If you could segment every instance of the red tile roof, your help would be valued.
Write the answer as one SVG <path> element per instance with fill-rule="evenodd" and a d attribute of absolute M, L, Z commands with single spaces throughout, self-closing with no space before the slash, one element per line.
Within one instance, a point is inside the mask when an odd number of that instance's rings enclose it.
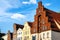
<path fill-rule="evenodd" d="M 16 24 L 15 22 L 16 28 L 17 31 L 19 28 L 23 29 L 24 27 L 24 26 L 20 24 Z"/>
<path fill-rule="evenodd" d="M 34 22 L 28 22 L 29 26 L 32 27 L 33 23 Z"/>
<path fill-rule="evenodd" d="M 60 29 L 57 27 L 56 23 L 53 21 L 56 20 L 58 22 L 58 24 L 60 24 L 60 13 L 58 13 L 45 8 L 46 11 L 48 15 L 47 16 L 50 17 L 48 19 L 50 19 L 50 22 L 51 22 L 51 28 L 52 28 L 52 30 L 54 30 L 54 31 L 60 31 Z M 51 18 L 50 18 L 51 17 Z"/>

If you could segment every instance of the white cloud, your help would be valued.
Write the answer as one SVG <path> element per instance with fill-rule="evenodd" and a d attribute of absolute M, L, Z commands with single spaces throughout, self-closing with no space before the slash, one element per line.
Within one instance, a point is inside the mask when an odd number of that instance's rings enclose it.
<path fill-rule="evenodd" d="M 11 16 L 11 18 L 16 19 L 23 19 L 27 16 L 20 14 L 16 14 L 18 13 L 14 14 Z"/>
<path fill-rule="evenodd" d="M 46 3 L 45 6 L 50 6 L 52 4 L 50 3 Z"/>
<path fill-rule="evenodd" d="M 30 0 L 31 3 L 36 4 L 36 0 Z"/>
<path fill-rule="evenodd" d="M 6 21 L 11 18 L 11 21 L 13 18 L 14 20 L 20 20 L 20 19 L 24 19 L 27 18 L 28 16 L 26 17 L 26 16 L 18 13 L 7 13 L 7 12 L 5 12 L 9 8 L 15 7 L 16 8 L 16 7 L 19 7 L 20 5 L 19 1 L 16 0 L 14 0 L 14 2 L 12 2 L 12 0 L 0 0 L 0 22 L 2 20 L 2 21 L 6 20 Z M 36 0 L 30 0 L 29 3 L 33 3 L 34 4 L 36 3 Z M 28 2 L 22 2 L 26 4 L 28 4 Z M 3 19 L 4 19 L 4 20 Z"/>
<path fill-rule="evenodd" d="M 22 4 L 21 5 L 19 0 L 0 0 L 0 22 L 1 20 L 3 21 L 6 20 L 7 21 L 9 18 L 11 18 L 12 15 L 13 15 L 13 13 L 8 13 L 6 11 L 9 8 L 17 8 L 20 7 Z M 20 17 L 20 18 L 23 18 L 23 17 Z M 16 13 L 14 13 L 15 15 Z M 5 19 L 3 20 L 3 19 Z M 14 2 L 13 2 L 14 1 Z M 20 14 L 19 14 L 20 15 Z"/>
<path fill-rule="evenodd" d="M 36 0 L 31 0 L 28 2 L 23 1 L 22 3 L 25 4 L 36 4 L 37 3 Z"/>
<path fill-rule="evenodd" d="M 29 2 L 21 2 L 24 4 L 29 4 Z"/>

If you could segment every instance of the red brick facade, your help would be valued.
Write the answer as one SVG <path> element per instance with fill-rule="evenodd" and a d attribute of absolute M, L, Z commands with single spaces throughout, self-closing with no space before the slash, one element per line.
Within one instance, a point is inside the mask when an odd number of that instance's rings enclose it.
<path fill-rule="evenodd" d="M 36 9 L 36 15 L 34 16 L 35 18 L 34 18 L 34 23 L 33 23 L 33 26 L 32 29 L 35 29 L 36 30 L 36 32 L 42 32 L 42 31 L 49 30 L 51 29 L 50 26 L 51 25 L 50 22 L 48 22 L 48 17 L 46 16 L 46 11 L 44 10 L 44 7 L 42 6 L 42 2 L 40 2 L 38 3 L 38 8 Z M 34 32 L 31 32 L 34 33 Z M 45 27 L 43 28 L 43 27 Z M 34 30 L 33 31 L 34 31 Z"/>

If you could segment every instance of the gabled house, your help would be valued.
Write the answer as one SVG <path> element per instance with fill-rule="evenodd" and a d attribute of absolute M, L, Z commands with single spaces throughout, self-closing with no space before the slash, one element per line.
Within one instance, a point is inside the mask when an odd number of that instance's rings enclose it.
<path fill-rule="evenodd" d="M 34 17 L 34 21 L 32 22 L 27 22 L 23 25 L 18 24 L 14 24 L 13 29 L 14 27 L 13 36 L 13 40 L 55 40 L 60 40 L 60 13 L 55 12 L 46 8 L 43 6 L 41 0 L 39 3 L 38 1 L 38 6 L 36 10 L 36 15 Z M 18 39 L 17 38 L 17 37 L 21 37 L 21 39 L 18 38 Z M 18 34 L 19 34 L 19 35 L 18 36 Z"/>

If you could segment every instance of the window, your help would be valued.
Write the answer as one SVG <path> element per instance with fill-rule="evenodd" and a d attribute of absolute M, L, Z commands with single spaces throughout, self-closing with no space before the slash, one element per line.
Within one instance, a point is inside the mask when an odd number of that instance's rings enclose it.
<path fill-rule="evenodd" d="M 47 26 L 45 26 L 45 30 L 47 30 Z"/>
<path fill-rule="evenodd" d="M 49 38 L 49 31 L 47 34 L 47 38 Z"/>
<path fill-rule="evenodd" d="M 45 20 L 43 18 L 40 23 L 43 24 L 45 24 Z"/>
<path fill-rule="evenodd" d="M 20 38 L 17 38 L 17 40 L 22 40 L 22 37 L 18 37 Z"/>
<path fill-rule="evenodd" d="M 22 37 L 20 37 L 20 40 L 22 40 Z"/>
<path fill-rule="evenodd" d="M 45 38 L 45 34 L 43 32 L 43 40 Z"/>
<path fill-rule="evenodd" d="M 25 38 L 24 36 L 24 40 L 27 40 L 26 36 Z"/>
<path fill-rule="evenodd" d="M 46 26 L 42 26 L 42 30 L 46 30 L 48 28 Z"/>
<path fill-rule="evenodd" d="M 27 31 L 26 32 L 25 30 L 24 35 L 27 35 Z"/>
<path fill-rule="evenodd" d="M 23 33 L 21 32 L 19 32 L 19 35 Z"/>
<path fill-rule="evenodd" d="M 24 39 L 25 40 L 29 40 L 29 36 L 25 36 Z"/>
<path fill-rule="evenodd" d="M 36 32 L 36 29 L 34 29 L 34 32 Z"/>
<path fill-rule="evenodd" d="M 32 36 L 32 40 L 36 40 L 36 36 Z"/>
<path fill-rule="evenodd" d="M 45 30 L 45 26 L 42 26 L 42 30 Z"/>
<path fill-rule="evenodd" d="M 17 39 L 20 40 L 20 39 L 21 38 Z"/>
<path fill-rule="evenodd" d="M 24 33 L 27 34 L 27 31 Z"/>
<path fill-rule="evenodd" d="M 42 40 L 41 35 L 40 36 L 40 40 Z"/>
<path fill-rule="evenodd" d="M 27 34 L 29 34 L 29 31 L 27 31 Z"/>
<path fill-rule="evenodd" d="M 18 40 L 15 38 L 13 38 L 13 40 Z"/>
<path fill-rule="evenodd" d="M 42 21 L 42 24 L 45 24 L 44 18 Z"/>
<path fill-rule="evenodd" d="M 27 40 L 29 40 L 29 36 L 27 36 Z"/>

